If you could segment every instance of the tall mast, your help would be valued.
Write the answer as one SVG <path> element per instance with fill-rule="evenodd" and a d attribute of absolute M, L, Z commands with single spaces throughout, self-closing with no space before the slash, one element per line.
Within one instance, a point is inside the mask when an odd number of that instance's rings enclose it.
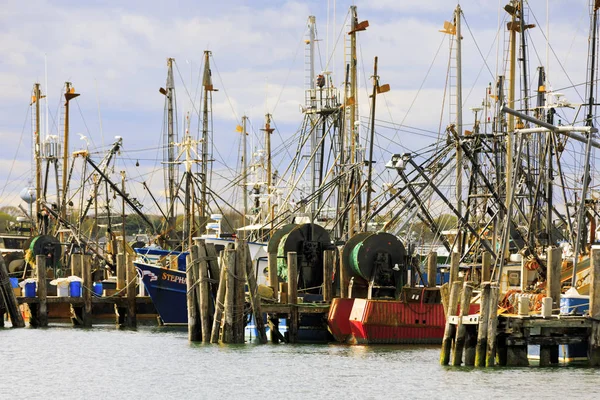
<path fill-rule="evenodd" d="M 455 34 L 456 46 L 456 131 L 457 135 L 456 146 L 456 207 L 459 218 L 457 218 L 457 235 L 456 240 L 457 252 L 462 255 L 462 248 L 461 219 L 463 214 L 462 209 L 462 175 L 463 152 L 460 141 L 462 140 L 463 131 L 462 112 L 462 63 L 461 44 L 462 40 L 461 33 L 461 7 L 457 4 L 454 17 L 456 30 Z"/>
<path fill-rule="evenodd" d="M 209 164 L 210 160 L 209 149 L 210 132 L 209 119 L 209 109 L 212 105 L 212 92 L 215 91 L 212 82 L 209 57 L 210 58 L 211 52 L 207 50 L 204 53 L 203 92 L 203 113 L 201 147 L 202 156 L 201 177 L 200 210 L 199 208 L 200 226 L 201 230 L 205 228 L 207 215 L 207 182 L 209 178 Z"/>
<path fill-rule="evenodd" d="M 40 215 L 40 209 L 42 178 L 42 169 L 40 131 L 40 103 L 41 97 L 40 84 L 35 82 L 34 89 L 35 113 L 36 113 L 35 122 L 35 147 L 34 151 L 35 153 L 36 175 L 36 183 L 35 185 L 36 195 L 35 199 L 36 203 L 36 216 L 35 218 L 37 231 L 39 232 L 41 228 L 39 219 Z"/>
<path fill-rule="evenodd" d="M 571 285 L 575 288 L 577 279 L 577 265 L 579 254 L 585 243 L 583 224 L 587 191 L 591 178 L 589 175 L 590 169 L 590 161 L 593 137 L 593 132 L 587 132 L 588 136 L 586 146 L 584 169 L 582 190 L 580 198 L 580 202 L 577 209 L 577 234 L 575 240 L 575 247 L 573 263 L 572 280 Z M 597 35 L 598 15 L 598 10 L 600 7 L 600 0 L 595 0 L 593 6 L 591 32 L 592 36 L 589 43 L 590 49 L 590 56 L 588 84 L 588 100 L 586 122 L 586 126 L 593 127 L 594 111 L 594 89 L 596 66 Z"/>
<path fill-rule="evenodd" d="M 176 151 L 175 147 L 177 142 L 177 132 L 174 126 L 176 119 L 174 115 L 175 105 L 175 93 L 173 73 L 173 58 L 168 58 L 167 63 L 168 71 L 166 85 L 166 89 L 160 89 L 160 92 L 165 95 L 166 109 L 166 134 L 163 145 L 164 153 L 163 158 L 166 164 L 164 169 L 165 175 L 165 183 L 167 210 L 168 237 L 171 237 L 176 231 L 175 225 L 176 217 L 175 202 L 177 195 L 176 191 L 177 179 L 177 167 L 175 163 L 176 155 Z"/>
<path fill-rule="evenodd" d="M 357 119 L 358 101 L 357 68 L 356 33 L 360 31 L 364 31 L 369 25 L 368 21 L 358 22 L 357 11 L 356 6 L 351 6 L 350 9 L 351 16 L 350 21 L 350 29 L 348 33 L 350 40 L 350 51 L 348 63 L 349 65 L 349 82 L 350 88 L 349 93 L 349 97 L 345 99 L 346 105 L 346 110 L 348 113 L 345 142 L 349 147 L 349 151 L 345 159 L 350 168 L 354 168 L 354 166 L 357 162 L 358 127 L 356 123 Z M 356 207 L 354 203 L 354 192 L 360 185 L 358 172 L 349 184 L 348 190 L 349 192 L 348 197 L 352 202 L 348 208 L 348 238 L 352 237 L 356 231 Z"/>
<path fill-rule="evenodd" d="M 243 211 L 244 215 L 243 220 L 243 225 L 246 226 L 246 220 L 248 213 L 248 174 L 247 151 L 247 116 L 244 115 L 242 118 L 242 145 L 243 149 L 242 158 L 242 171 L 243 181 L 242 185 L 243 207 Z"/>
<path fill-rule="evenodd" d="M 272 171 L 271 148 L 271 135 L 275 128 L 270 128 L 271 114 L 265 114 L 265 127 L 263 130 L 265 133 L 265 140 L 266 162 L 266 170 L 267 200 L 267 207 L 266 216 L 271 216 L 271 201 L 272 179 Z M 269 217 L 268 218 L 271 222 L 271 230 L 273 227 L 273 219 Z"/>
<path fill-rule="evenodd" d="M 66 200 L 68 197 L 68 187 L 67 178 L 68 174 L 67 172 L 69 157 L 69 101 L 79 96 L 74 90 L 70 82 L 66 82 L 65 101 L 64 135 L 63 159 L 62 182 L 62 190 L 61 213 L 62 218 L 66 220 Z"/>

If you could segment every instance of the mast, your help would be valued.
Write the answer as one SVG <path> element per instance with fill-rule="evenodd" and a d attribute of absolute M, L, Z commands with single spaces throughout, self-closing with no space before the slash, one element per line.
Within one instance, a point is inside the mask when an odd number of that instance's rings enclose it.
<path fill-rule="evenodd" d="M 174 244 L 169 238 L 176 233 L 176 216 L 175 203 L 177 196 L 177 167 L 175 163 L 176 155 L 175 146 L 177 142 L 177 131 L 174 126 L 176 119 L 174 115 L 175 105 L 175 93 L 173 73 L 173 58 L 167 58 L 168 73 L 167 74 L 166 89 L 160 88 L 159 91 L 165 96 L 166 120 L 166 134 L 163 140 L 163 159 L 165 163 L 164 173 L 167 211 L 167 241 L 170 245 Z"/>
<path fill-rule="evenodd" d="M 40 213 L 41 192 L 42 180 L 42 168 L 40 134 L 40 103 L 41 97 L 40 84 L 35 82 L 34 89 L 35 113 L 36 113 L 35 122 L 35 147 L 34 151 L 35 155 L 36 173 L 36 187 L 35 185 L 36 195 L 35 199 L 36 205 L 36 218 L 33 220 L 36 221 L 36 229 L 39 233 L 41 229 L 39 218 L 40 218 Z"/>
<path fill-rule="evenodd" d="M 456 46 L 456 134 L 457 132 L 456 146 L 456 207 L 459 218 L 457 218 L 457 235 L 456 240 L 457 252 L 462 255 L 461 217 L 463 216 L 462 205 L 462 177 L 463 152 L 461 142 L 463 133 L 462 110 L 462 63 L 461 43 L 462 39 L 461 34 L 461 7 L 457 4 L 454 17 L 456 30 L 455 34 Z"/>
<path fill-rule="evenodd" d="M 266 170 L 267 200 L 267 205 L 266 216 L 270 216 L 272 213 L 271 206 L 272 175 L 271 143 L 271 135 L 275 128 L 270 128 L 271 114 L 265 114 L 265 128 L 261 130 L 265 131 L 265 140 L 266 162 Z M 271 231 L 273 228 L 273 218 L 269 217 L 268 218 L 271 222 Z"/>
<path fill-rule="evenodd" d="M 67 191 L 68 193 L 67 173 L 66 169 L 67 169 L 69 158 L 69 101 L 79 96 L 79 94 L 75 92 L 70 82 L 66 82 L 65 100 L 64 137 L 63 159 L 62 180 L 62 201 L 60 201 L 61 209 L 61 217 L 66 220 L 66 199 L 68 198 Z"/>
<path fill-rule="evenodd" d="M 248 213 L 248 174 L 247 151 L 247 116 L 244 115 L 242 118 L 242 145 L 243 149 L 242 158 L 242 171 L 243 181 L 242 185 L 243 203 L 243 210 L 244 214 L 243 221 L 243 225 L 246 226 L 246 220 Z M 246 236 L 245 232 L 243 236 Z"/>
<path fill-rule="evenodd" d="M 202 156 L 201 159 L 201 182 L 200 205 L 199 209 L 200 225 L 201 231 L 206 225 L 207 213 L 207 182 L 209 175 L 209 147 L 208 147 L 210 138 L 209 125 L 209 106 L 212 106 L 212 91 L 215 91 L 212 82 L 209 58 L 211 54 L 207 49 L 204 53 L 203 91 L 203 111 L 201 147 Z"/>
<path fill-rule="evenodd" d="M 346 130 L 347 134 L 344 142 L 349 146 L 349 150 L 345 160 L 350 169 L 358 162 L 357 152 L 358 136 L 357 115 L 358 103 L 357 66 L 356 33 L 365 30 L 369 25 L 368 21 L 358 22 L 357 11 L 356 6 L 351 6 L 350 9 L 351 16 L 350 21 L 350 30 L 348 34 L 350 38 L 350 51 L 348 63 L 349 67 L 349 97 L 345 98 L 346 110 L 348 114 Z M 360 178 L 358 173 L 353 174 L 348 186 L 348 197 L 351 202 L 348 206 L 348 238 L 350 238 L 356 233 L 356 215 L 355 194 L 356 188 L 360 187 Z"/>
<path fill-rule="evenodd" d="M 575 287 L 577 279 L 577 266 L 579 254 L 585 243 L 583 224 L 583 219 L 585 212 L 585 204 L 587 191 L 591 178 L 589 174 L 590 170 L 590 160 L 593 138 L 593 132 L 589 131 L 587 139 L 585 154 L 583 181 L 582 191 L 577 211 L 577 232 L 575 240 L 575 247 L 573 263 L 572 280 L 571 285 Z M 594 109 L 594 85 L 595 81 L 597 37 L 598 13 L 600 6 L 600 0 L 595 0 L 593 6 L 591 31 L 592 35 L 589 45 L 591 54 L 590 59 L 588 83 L 589 95 L 588 100 L 586 122 L 586 126 L 593 127 Z"/>

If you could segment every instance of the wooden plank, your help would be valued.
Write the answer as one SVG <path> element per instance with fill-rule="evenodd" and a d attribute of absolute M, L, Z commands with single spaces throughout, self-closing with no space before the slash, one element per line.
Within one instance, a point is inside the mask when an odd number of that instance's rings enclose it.
<path fill-rule="evenodd" d="M 456 281 L 459 279 L 459 268 L 460 254 L 456 253 L 457 252 L 452 252 L 451 255 L 450 276 L 450 283 L 451 285 Z"/>
<path fill-rule="evenodd" d="M 116 287 L 117 291 L 125 290 L 126 284 L 126 261 L 124 253 L 120 253 L 116 255 L 116 260 L 117 280 Z M 122 295 L 123 293 L 119 294 Z"/>
<path fill-rule="evenodd" d="M 348 266 L 344 260 L 342 256 L 342 250 L 337 251 L 337 264 L 339 268 L 340 295 L 340 298 L 348 298 L 349 296 L 348 290 L 349 286 L 349 277 Z"/>
<path fill-rule="evenodd" d="M 290 314 L 288 328 L 289 343 L 296 343 L 298 336 L 298 329 L 299 315 L 297 305 L 298 301 L 297 297 L 298 295 L 297 282 L 298 278 L 297 263 L 297 252 L 288 252 L 287 256 L 288 278 L 288 303 L 291 305 L 290 310 Z"/>
<path fill-rule="evenodd" d="M 255 325 L 258 333 L 258 342 L 265 345 L 267 342 L 266 330 L 264 324 L 260 298 L 258 291 L 258 287 L 254 271 L 253 262 L 250 255 L 249 247 L 245 245 L 246 253 L 245 275 L 248 283 L 248 288 L 250 300 L 255 321 Z"/>
<path fill-rule="evenodd" d="M 36 258 L 36 270 L 38 281 L 37 296 L 39 300 L 38 315 L 38 323 L 40 327 L 44 327 L 48 326 L 47 294 L 47 280 L 46 257 L 43 255 L 37 255 Z"/>
<path fill-rule="evenodd" d="M 197 271 L 197 252 L 191 250 L 196 246 L 192 246 L 186 259 L 186 298 L 188 322 L 188 340 L 192 342 L 199 341 L 201 338 L 199 315 L 197 307 L 197 295 L 196 288 L 198 272 Z"/>
<path fill-rule="evenodd" d="M 210 276 L 211 279 L 218 282 L 210 285 L 211 291 L 213 298 L 216 298 L 218 290 L 218 283 L 220 276 L 220 268 L 218 260 L 218 256 L 216 248 L 214 243 L 206 243 L 205 245 Z M 214 316 L 214 309 L 212 313 Z"/>
<path fill-rule="evenodd" d="M 79 277 L 82 277 L 82 259 L 81 254 L 71 254 L 71 275 Z M 36 259 L 37 261 L 37 256 Z"/>

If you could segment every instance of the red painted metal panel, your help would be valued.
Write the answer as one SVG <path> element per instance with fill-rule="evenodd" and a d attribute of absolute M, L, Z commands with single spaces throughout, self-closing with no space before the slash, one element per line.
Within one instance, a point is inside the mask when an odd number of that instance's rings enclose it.
<path fill-rule="evenodd" d="M 356 342 L 363 343 L 441 343 L 444 331 L 445 317 L 442 304 L 407 303 L 402 301 L 376 300 L 362 300 L 359 305 L 356 300 L 352 311 L 350 321 L 353 335 Z"/>
<path fill-rule="evenodd" d="M 328 323 L 329 329 L 336 340 L 340 342 L 346 342 L 352 334 L 350 323 L 350 316 L 355 299 L 348 299 L 334 298 L 331 305 L 328 317 Z"/>

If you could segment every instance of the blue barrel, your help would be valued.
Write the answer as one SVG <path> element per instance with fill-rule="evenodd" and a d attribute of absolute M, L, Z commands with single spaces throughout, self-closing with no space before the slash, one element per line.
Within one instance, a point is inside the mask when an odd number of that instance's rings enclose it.
<path fill-rule="evenodd" d="M 18 282 L 18 278 L 11 277 L 9 278 L 11 285 L 12 288 L 17 288 L 19 287 Z"/>
<path fill-rule="evenodd" d="M 71 281 L 69 284 L 69 296 L 72 297 L 81 297 L 82 293 L 81 292 L 81 282 L 77 281 Z"/>
<path fill-rule="evenodd" d="M 24 286 L 24 296 L 27 297 L 36 297 L 36 282 L 26 282 Z"/>
<path fill-rule="evenodd" d="M 94 282 L 93 285 L 93 293 L 96 295 L 101 297 L 103 294 L 103 286 L 102 282 Z"/>

